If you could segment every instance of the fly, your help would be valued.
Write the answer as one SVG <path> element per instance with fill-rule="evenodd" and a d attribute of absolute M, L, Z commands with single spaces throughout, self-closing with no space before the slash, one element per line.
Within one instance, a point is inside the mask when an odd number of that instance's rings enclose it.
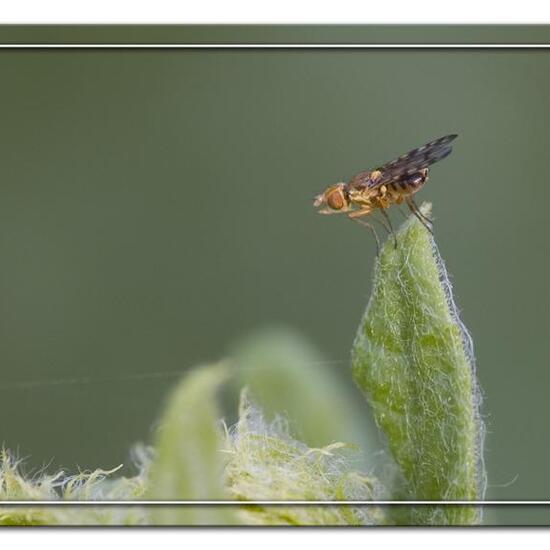
<path fill-rule="evenodd" d="M 373 226 L 363 218 L 379 210 L 386 221 L 382 222 L 388 231 L 395 235 L 386 209 L 393 205 L 405 202 L 413 213 L 428 230 L 432 233 L 432 221 L 423 214 L 415 203 L 413 195 L 423 187 L 428 179 L 429 166 L 448 156 L 452 150 L 451 142 L 456 138 L 457 134 L 451 134 L 432 141 L 401 156 L 371 171 L 364 171 L 357 174 L 346 183 L 340 182 L 326 188 L 323 193 L 315 196 L 314 207 L 322 207 L 318 212 L 322 214 L 345 214 L 350 218 L 366 226 L 373 232 L 379 249 L 379 240 Z"/>

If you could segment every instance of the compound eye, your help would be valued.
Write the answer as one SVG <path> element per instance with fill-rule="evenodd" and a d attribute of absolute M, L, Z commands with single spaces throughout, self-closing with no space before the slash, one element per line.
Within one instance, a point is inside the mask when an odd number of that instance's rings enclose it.
<path fill-rule="evenodd" d="M 334 210 L 340 210 L 345 206 L 345 202 L 342 191 L 339 189 L 335 190 L 327 196 L 326 200 L 329 207 Z"/>

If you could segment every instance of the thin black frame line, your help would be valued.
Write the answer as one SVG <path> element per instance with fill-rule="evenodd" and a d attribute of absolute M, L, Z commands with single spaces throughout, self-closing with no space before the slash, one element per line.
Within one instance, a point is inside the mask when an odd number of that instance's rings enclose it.
<path fill-rule="evenodd" d="M 393 506 L 414 505 L 443 506 L 452 505 L 475 506 L 500 505 L 550 505 L 550 500 L 493 500 L 475 501 L 467 500 L 445 501 L 432 501 L 414 500 L 410 501 L 374 500 L 343 500 L 329 501 L 325 500 L 289 501 L 270 500 L 246 501 L 222 500 L 150 500 L 134 501 L 105 500 L 77 501 L 18 500 L 12 501 L 0 500 L 0 506 L 159 506 L 240 506 L 244 505 L 269 506 L 313 506 L 328 505 L 351 506 L 378 505 Z M 0 44 L 0 49 L 550 49 L 550 44 L 466 44 L 462 43 L 452 44 L 292 44 L 145 44 L 31 44 L 15 43 L 13 44 Z"/>

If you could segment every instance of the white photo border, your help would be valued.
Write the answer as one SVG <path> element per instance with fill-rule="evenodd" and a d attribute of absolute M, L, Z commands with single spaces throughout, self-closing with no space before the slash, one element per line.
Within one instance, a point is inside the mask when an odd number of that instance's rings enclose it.
<path fill-rule="evenodd" d="M 0 44 L 0 50 L 11 49 L 190 49 L 310 49 L 314 50 L 321 49 L 440 49 L 523 49 L 532 50 L 550 49 L 550 43 L 531 44 L 521 43 L 405 43 L 401 44 L 369 43 L 251 43 L 244 44 L 232 43 L 147 43 L 142 43 L 24 43 L 8 43 Z M 456 505 L 471 506 L 510 505 L 550 505 L 550 500 L 364 500 L 256 500 L 252 501 L 224 500 L 91 500 L 87 501 L 61 500 L 0 500 L 0 511 L 3 507 L 66 506 L 181 506 L 312 506 L 438 506 Z M 22 25 L 28 29 L 45 25 Z M 81 25 L 55 25 L 61 27 L 77 27 Z M 8 27 L 12 25 L 0 25 L 0 40 L 2 27 Z M 158 28 L 163 25 L 145 25 Z M 345 24 L 335 26 L 345 28 Z M 515 29 L 523 25 L 514 25 Z M 401 25 L 413 27 L 418 25 Z M 547 30 L 550 34 L 550 24 Z M 121 25 L 131 27 L 135 25 Z M 110 25 L 97 25 L 103 27 Z"/>

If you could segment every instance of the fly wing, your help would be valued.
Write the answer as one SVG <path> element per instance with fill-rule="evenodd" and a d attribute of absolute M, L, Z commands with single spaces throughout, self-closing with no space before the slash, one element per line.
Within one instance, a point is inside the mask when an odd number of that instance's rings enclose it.
<path fill-rule="evenodd" d="M 450 143 L 458 136 L 454 134 L 442 137 L 413 150 L 402 156 L 387 163 L 375 170 L 382 172 L 381 177 L 376 180 L 373 187 L 377 187 L 384 184 L 418 172 L 441 160 L 450 154 L 452 150 Z"/>

